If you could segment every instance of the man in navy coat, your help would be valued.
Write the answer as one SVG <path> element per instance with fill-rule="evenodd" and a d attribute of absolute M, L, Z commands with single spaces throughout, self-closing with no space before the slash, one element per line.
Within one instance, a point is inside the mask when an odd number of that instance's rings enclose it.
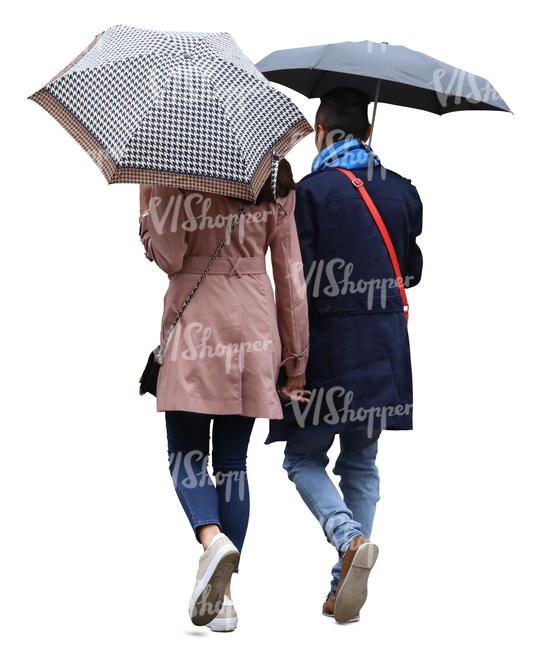
<path fill-rule="evenodd" d="M 307 369 L 307 387 L 311 392 L 308 402 L 288 401 L 284 403 L 285 419 L 271 422 L 268 442 L 286 440 L 284 468 L 339 554 L 322 612 L 341 622 L 358 619 L 360 609 L 366 598 L 366 582 L 379 550 L 369 539 L 379 494 L 379 474 L 375 463 L 378 437 L 383 429 L 412 429 L 412 380 L 407 324 L 398 282 L 382 235 L 357 189 L 338 168 L 350 169 L 362 181 L 382 218 L 394 246 L 405 287 L 412 287 L 420 281 L 423 258 L 415 240 L 422 230 L 422 205 L 416 188 L 405 178 L 385 168 L 365 142 L 369 136 L 368 99 L 353 89 L 337 88 L 323 97 L 315 119 L 317 154 L 311 173 L 298 183 L 295 216 L 299 235 L 309 306 L 310 332 L 310 354 Z M 340 494 L 326 472 L 328 454 L 336 433 L 340 436 L 340 451 L 333 472 L 340 477 Z"/>

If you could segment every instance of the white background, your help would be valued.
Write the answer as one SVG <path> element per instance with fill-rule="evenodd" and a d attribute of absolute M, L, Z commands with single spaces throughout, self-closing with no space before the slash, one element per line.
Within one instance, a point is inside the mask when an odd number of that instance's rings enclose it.
<path fill-rule="evenodd" d="M 1 365 L 2 625 L 3 648 L 114 649 L 271 646 L 323 648 L 341 646 L 388 648 L 531 648 L 531 302 L 531 88 L 530 21 L 521 2 L 386 2 L 372 3 L 286 2 L 60 2 L 11 4 L 2 31 L 4 131 L 1 161 L 3 179 Z M 267 421 L 256 422 L 249 458 L 252 505 L 250 528 L 233 594 L 241 622 L 235 635 L 217 635 L 191 625 L 186 612 L 200 551 L 174 493 L 167 468 L 164 421 L 151 396 L 138 397 L 137 378 L 157 338 L 166 276 L 145 260 L 138 238 L 137 186 L 108 185 L 88 156 L 43 109 L 26 99 L 65 66 L 102 30 L 118 22 L 156 29 L 229 31 L 253 62 L 275 49 L 347 40 L 374 40 L 409 46 L 490 79 L 515 113 L 473 112 L 442 116 L 380 104 L 373 146 L 386 166 L 414 180 L 425 205 L 424 233 L 420 240 L 426 262 L 422 284 L 410 291 L 410 329 L 415 388 L 415 431 L 383 433 L 380 445 L 381 494 L 373 536 L 381 550 L 360 624 L 341 626 L 319 615 L 336 555 L 281 468 L 283 445 L 264 446 Z M 314 151 L 311 135 L 289 155 L 297 179 L 307 173 Z M 290 94 L 312 123 L 318 102 Z"/>

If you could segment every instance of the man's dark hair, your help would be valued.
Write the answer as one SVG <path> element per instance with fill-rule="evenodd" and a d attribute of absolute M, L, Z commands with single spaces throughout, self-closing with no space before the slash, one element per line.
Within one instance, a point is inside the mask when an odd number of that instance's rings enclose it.
<path fill-rule="evenodd" d="M 345 134 L 337 133 L 333 135 L 333 142 L 349 137 L 365 139 L 369 127 L 368 114 L 369 97 L 353 88 L 340 87 L 330 91 L 321 98 L 321 102 L 316 115 L 317 122 L 325 127 L 327 131 L 340 130 Z"/>

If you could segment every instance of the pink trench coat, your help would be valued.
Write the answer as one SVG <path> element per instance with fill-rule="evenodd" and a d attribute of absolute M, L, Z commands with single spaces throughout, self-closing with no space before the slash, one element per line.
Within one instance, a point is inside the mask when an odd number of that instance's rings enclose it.
<path fill-rule="evenodd" d="M 157 411 L 178 410 L 215 414 L 238 414 L 254 417 L 281 419 L 283 414 L 276 388 L 276 382 L 280 365 L 285 365 L 289 377 L 303 373 L 307 363 L 309 334 L 306 292 L 297 233 L 294 219 L 295 191 L 279 201 L 287 215 L 274 203 L 247 205 L 237 226 L 171 336 L 159 375 L 157 390 Z M 140 217 L 140 236 L 149 260 L 153 260 L 169 277 L 169 287 L 165 296 L 161 332 L 162 342 L 176 314 L 208 263 L 241 205 L 239 200 L 212 194 L 178 190 L 154 185 L 150 205 L 150 212 Z M 276 290 L 276 302 L 265 266 L 265 256 L 269 247 Z"/>

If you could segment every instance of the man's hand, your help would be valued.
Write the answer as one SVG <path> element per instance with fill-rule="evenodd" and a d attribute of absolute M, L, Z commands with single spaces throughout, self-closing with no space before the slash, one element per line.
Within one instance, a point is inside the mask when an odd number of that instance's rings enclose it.
<path fill-rule="evenodd" d="M 297 376 L 288 377 L 286 386 L 282 387 L 280 390 L 280 395 L 285 398 L 295 401 L 307 403 L 309 400 L 307 396 L 311 396 L 311 391 L 303 389 L 306 383 L 306 378 L 305 373 Z"/>

